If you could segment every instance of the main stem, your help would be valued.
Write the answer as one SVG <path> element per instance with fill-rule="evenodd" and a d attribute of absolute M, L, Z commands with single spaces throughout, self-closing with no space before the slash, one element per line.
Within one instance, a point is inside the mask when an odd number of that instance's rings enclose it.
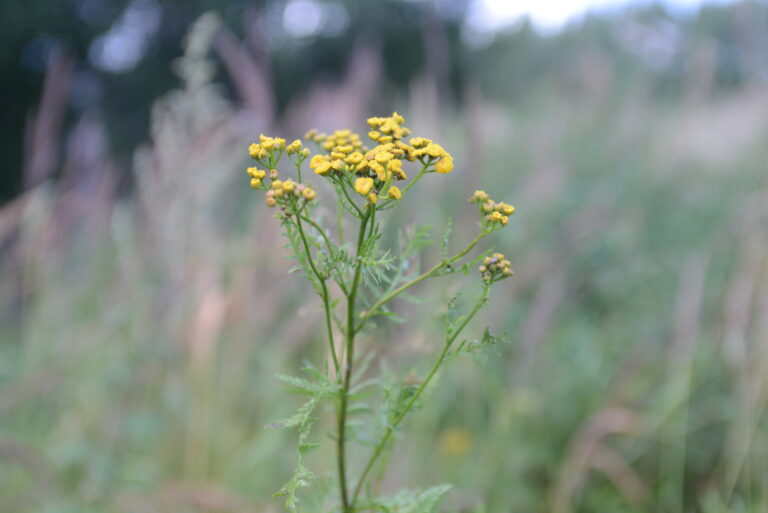
<path fill-rule="evenodd" d="M 488 290 L 486 286 L 481 297 L 472 310 L 447 340 L 439 356 L 434 363 L 431 369 L 426 377 L 410 400 L 391 424 L 387 427 L 385 432 L 367 463 L 352 496 L 352 504 L 354 504 L 374 464 L 387 444 L 394 432 L 414 405 L 433 378 L 439 368 L 442 364 L 448 352 L 458 336 L 472 319 L 480 308 L 485 304 L 488 296 Z"/>
<path fill-rule="evenodd" d="M 365 236 L 367 224 L 375 207 L 370 206 L 362 218 L 358 235 L 356 254 L 358 259 L 352 283 L 347 298 L 347 319 L 345 340 L 346 344 L 346 363 L 344 367 L 343 388 L 341 396 L 341 404 L 338 416 L 337 459 L 341 500 L 343 513 L 352 513 L 354 503 L 349 501 L 346 476 L 346 421 L 349 395 L 354 358 L 355 322 L 355 308 L 362 267 L 361 249 Z"/>

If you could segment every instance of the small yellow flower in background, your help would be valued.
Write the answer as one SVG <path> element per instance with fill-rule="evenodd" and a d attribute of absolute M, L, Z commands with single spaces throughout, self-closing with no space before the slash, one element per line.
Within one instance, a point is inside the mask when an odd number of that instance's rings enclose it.
<path fill-rule="evenodd" d="M 503 226 L 507 225 L 509 221 L 509 217 L 516 211 L 515 207 L 506 203 L 493 201 L 485 191 L 481 190 L 477 190 L 468 200 L 470 202 L 480 203 L 479 207 L 482 213 L 487 214 L 484 218 L 486 222 Z"/>
<path fill-rule="evenodd" d="M 279 174 L 277 170 L 278 169 L 271 169 L 269 173 L 270 178 L 274 180 L 274 179 L 278 178 Z"/>
<path fill-rule="evenodd" d="M 388 195 L 389 197 L 397 200 L 401 198 L 402 194 L 401 190 L 396 186 L 392 186 L 389 188 Z"/>
<path fill-rule="evenodd" d="M 293 191 L 296 184 L 291 180 L 290 179 L 283 182 L 282 187 L 284 191 L 284 192 L 289 193 Z"/>
<path fill-rule="evenodd" d="M 378 201 L 378 197 L 376 193 L 374 192 L 370 192 L 372 193 L 368 194 L 368 199 L 371 203 L 375 205 Z"/>
<path fill-rule="evenodd" d="M 260 180 L 256 178 L 251 178 L 250 182 L 250 186 L 253 188 L 259 188 L 259 187 L 261 184 L 261 180 Z"/>
<path fill-rule="evenodd" d="M 259 154 L 261 150 L 261 146 L 260 145 L 256 143 L 252 143 L 249 147 L 249 153 L 250 157 L 254 159 L 258 159 L 259 158 Z"/>
<path fill-rule="evenodd" d="M 373 178 L 367 177 L 362 177 L 356 179 L 354 187 L 356 192 L 364 196 L 368 194 L 371 190 L 373 188 L 374 182 Z"/>
<path fill-rule="evenodd" d="M 307 200 L 313 200 L 316 196 L 316 191 L 311 188 L 308 187 L 302 190 L 302 196 Z"/>
<path fill-rule="evenodd" d="M 468 452 L 474 444 L 474 440 L 470 431 L 465 428 L 449 428 L 442 432 L 439 441 L 439 448 L 440 452 L 448 456 L 460 456 Z"/>
<path fill-rule="evenodd" d="M 452 171 L 454 166 L 453 163 L 453 159 L 450 154 L 446 154 L 436 163 L 435 169 L 438 173 L 442 174 L 446 174 Z"/>
<path fill-rule="evenodd" d="M 393 159 L 393 155 L 387 151 L 381 151 L 377 153 L 375 158 L 377 162 L 382 163 L 380 164 L 385 164 L 391 160 Z"/>

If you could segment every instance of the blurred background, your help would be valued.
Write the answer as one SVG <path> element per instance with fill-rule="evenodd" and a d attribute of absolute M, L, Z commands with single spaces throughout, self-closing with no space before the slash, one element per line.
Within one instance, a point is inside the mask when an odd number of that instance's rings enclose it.
<path fill-rule="evenodd" d="M 470 328 L 479 334 L 486 323 L 513 341 L 479 366 L 470 359 L 453 361 L 429 405 L 415 414 L 398 449 L 385 489 L 454 483 L 445 511 L 497 513 L 653 512 L 766 513 L 768 505 L 768 4 L 757 2 L 633 4 L 603 1 L 411 0 L 89 0 L 27 1 L 0 2 L 1 142 L 4 170 L 0 176 L 0 511 L 9 513 L 280 512 L 284 506 L 270 495 L 288 479 L 295 460 L 295 433 L 264 428 L 300 403 L 283 392 L 273 375 L 324 358 L 319 302 L 290 268 L 273 214 L 246 185 L 247 144 L 263 132 L 294 139 L 310 128 L 366 130 L 364 118 L 399 110 L 416 134 L 439 140 L 456 158 L 456 171 L 433 181 L 392 216 L 395 227 L 430 222 L 438 239 L 447 217 L 455 218 L 454 246 L 473 234 L 474 212 L 464 201 L 477 187 L 519 207 L 510 227 L 494 236 L 495 247 L 509 256 L 517 273 L 495 290 L 492 303 Z M 395 328 L 390 341 L 364 340 L 367 350 L 384 357 L 395 376 L 424 373 L 437 341 L 429 339 L 438 311 L 462 280 L 442 279 L 417 290 L 427 301 L 409 309 L 412 322 Z M 317 471 L 332 470 L 332 455 L 320 451 L 310 463 Z"/>

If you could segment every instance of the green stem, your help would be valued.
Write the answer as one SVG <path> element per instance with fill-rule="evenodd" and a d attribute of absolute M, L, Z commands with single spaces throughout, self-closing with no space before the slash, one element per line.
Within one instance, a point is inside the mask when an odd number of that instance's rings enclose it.
<path fill-rule="evenodd" d="M 339 364 L 338 357 L 336 353 L 332 327 L 330 307 L 329 294 L 326 282 L 326 278 L 321 275 L 315 265 L 307 239 L 301 222 L 302 216 L 296 215 L 296 223 L 307 255 L 308 261 L 312 270 L 319 282 L 321 287 L 321 297 L 323 301 L 329 347 L 331 354 L 336 374 L 338 375 L 339 371 Z"/>
<path fill-rule="evenodd" d="M 301 218 L 312 226 L 319 232 L 323 239 L 331 257 L 335 254 L 330 240 L 324 230 L 315 222 L 307 216 L 301 216 Z M 347 290 L 345 284 L 341 280 L 333 279 L 338 285 L 344 294 L 347 295 Z"/>
<path fill-rule="evenodd" d="M 426 377 L 404 408 L 395 419 L 390 426 L 387 427 L 383 436 L 376 446 L 363 471 L 352 496 L 353 506 L 374 464 L 382 452 L 394 432 L 422 394 L 444 361 L 448 352 L 458 336 L 464 329 L 487 300 L 488 296 L 489 286 L 485 285 L 481 296 L 471 311 L 455 331 L 451 335 L 446 342 L 439 356 Z"/>
<path fill-rule="evenodd" d="M 364 215 L 363 213 L 357 205 L 351 198 L 349 195 L 344 182 L 344 178 L 340 178 L 338 182 L 342 191 L 344 195 L 348 201 L 358 213 L 360 219 L 363 219 Z"/>
<path fill-rule="evenodd" d="M 338 418 L 337 459 L 339 482 L 343 513 L 350 513 L 353 509 L 348 497 L 345 466 L 346 462 L 346 428 L 348 403 L 354 357 L 355 321 L 355 306 L 362 268 L 361 250 L 365 236 L 367 224 L 372 214 L 372 208 L 362 217 L 358 235 L 356 255 L 358 259 L 352 284 L 349 290 L 347 308 L 346 345 L 346 362 L 345 366 L 343 388 L 341 396 L 341 403 Z"/>
<path fill-rule="evenodd" d="M 386 294 L 381 298 L 367 311 L 362 314 L 361 320 L 355 331 L 360 331 L 368 319 L 375 314 L 378 309 L 398 295 L 413 286 L 428 278 L 438 271 L 450 265 L 460 259 L 475 247 L 482 238 L 486 236 L 489 232 L 485 231 L 481 231 L 475 239 L 464 249 L 455 255 L 438 263 L 430 269 L 394 290 Z"/>
<path fill-rule="evenodd" d="M 343 246 L 345 242 L 344 232 L 343 225 L 343 214 L 344 210 L 341 197 L 337 196 L 337 226 L 339 242 L 340 245 Z"/>

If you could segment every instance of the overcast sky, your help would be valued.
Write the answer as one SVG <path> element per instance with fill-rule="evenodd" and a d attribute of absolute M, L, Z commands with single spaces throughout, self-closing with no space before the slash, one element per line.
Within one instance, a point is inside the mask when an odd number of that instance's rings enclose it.
<path fill-rule="evenodd" d="M 535 25 L 542 29 L 555 29 L 572 18 L 583 14 L 591 9 L 608 9 L 620 7 L 629 3 L 639 3 L 625 0 L 477 0 L 470 15 L 472 26 L 478 30 L 494 30 L 513 23 L 522 16 L 527 14 L 531 17 Z M 677 9 L 687 9 L 694 8 L 706 2 L 700 0 L 662 0 L 665 4 Z M 718 3 L 723 3 L 728 0 L 714 0 Z"/>

